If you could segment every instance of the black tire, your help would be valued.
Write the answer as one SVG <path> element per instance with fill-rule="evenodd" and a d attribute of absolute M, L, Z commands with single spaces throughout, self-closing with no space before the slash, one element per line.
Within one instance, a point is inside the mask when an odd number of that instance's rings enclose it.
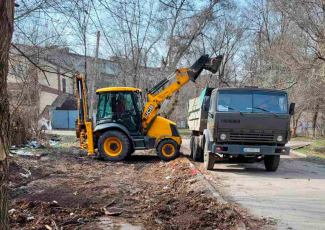
<path fill-rule="evenodd" d="M 264 163 L 266 170 L 266 171 L 275 172 L 278 168 L 280 161 L 280 155 L 267 155 L 265 156 L 264 157 Z"/>
<path fill-rule="evenodd" d="M 204 163 L 205 169 L 210 170 L 212 170 L 214 167 L 215 162 L 216 158 L 215 159 L 215 154 L 209 151 L 208 147 L 208 143 L 206 141 L 204 144 Z"/>
<path fill-rule="evenodd" d="M 126 157 L 130 155 L 131 149 L 131 144 L 129 138 L 123 133 L 119 131 L 107 131 L 99 138 L 98 145 L 98 149 L 101 156 L 107 161 L 123 161 Z M 116 142 L 115 143 L 111 141 L 111 144 L 106 142 L 110 140 L 115 140 Z M 116 147 L 118 153 L 109 152 L 108 150 L 116 151 Z M 121 148 L 120 151 L 118 149 Z"/>
<path fill-rule="evenodd" d="M 128 154 L 128 158 L 129 157 L 133 154 L 134 154 L 135 150 L 133 149 L 131 149 Z"/>
<path fill-rule="evenodd" d="M 169 161 L 175 159 L 179 156 L 179 148 L 180 146 L 172 139 L 165 139 L 161 141 L 160 142 L 157 147 L 157 153 L 160 158 L 165 161 Z"/>
<path fill-rule="evenodd" d="M 195 136 L 191 136 L 190 139 L 190 158 L 194 158 L 193 157 L 194 148 Z"/>
<path fill-rule="evenodd" d="M 202 162 L 203 158 L 203 153 L 202 149 L 200 145 L 200 140 L 199 136 L 195 136 L 193 147 L 193 160 L 197 162 Z"/>

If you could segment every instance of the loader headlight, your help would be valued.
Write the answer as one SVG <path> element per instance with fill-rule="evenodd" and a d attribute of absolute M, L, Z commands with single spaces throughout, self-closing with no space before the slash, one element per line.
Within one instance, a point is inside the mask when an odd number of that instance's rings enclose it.
<path fill-rule="evenodd" d="M 220 137 L 221 140 L 226 140 L 226 136 L 227 138 L 226 134 L 221 134 Z"/>
<path fill-rule="evenodd" d="M 277 138 L 278 143 L 279 142 L 282 142 L 283 140 L 283 136 L 279 135 Z"/>

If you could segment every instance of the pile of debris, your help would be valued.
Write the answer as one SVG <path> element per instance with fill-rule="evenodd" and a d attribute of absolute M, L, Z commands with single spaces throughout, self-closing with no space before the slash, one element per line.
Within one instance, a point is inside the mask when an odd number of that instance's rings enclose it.
<path fill-rule="evenodd" d="M 153 187 L 155 187 L 141 193 L 143 204 L 139 207 L 142 211 L 146 229 L 237 229 L 238 225 L 242 223 L 242 216 L 237 212 L 233 206 L 221 203 L 216 200 L 196 176 L 197 171 L 190 166 L 187 160 L 183 157 L 168 163 L 161 163 L 159 167 L 150 172 L 156 178 Z"/>
<path fill-rule="evenodd" d="M 47 147 L 53 148 L 53 147 L 58 145 L 58 142 L 56 141 L 60 141 L 60 138 L 53 138 L 49 139 L 48 143 L 45 143 L 43 140 L 43 143 L 39 143 L 39 142 L 35 140 L 31 141 L 24 141 L 27 143 L 19 146 L 13 145 L 10 148 L 10 152 L 11 154 L 15 154 L 19 156 L 26 156 L 35 157 L 39 157 L 42 155 L 37 153 L 36 154 L 34 150 L 40 149 L 44 149 Z"/>
<path fill-rule="evenodd" d="M 46 157 L 10 157 L 10 172 L 11 176 L 10 191 L 10 224 L 12 229 L 98 229 L 98 225 L 103 229 L 110 229 L 114 225 L 123 222 L 137 227 L 145 226 L 145 229 L 236 229 L 244 221 L 246 229 L 256 229 L 263 223 L 259 221 L 253 221 L 248 217 L 244 216 L 245 211 L 237 211 L 236 207 L 218 202 L 207 190 L 202 181 L 197 175 L 198 171 L 190 166 L 188 160 L 183 156 L 171 162 L 164 162 L 154 153 L 150 154 L 141 152 L 132 155 L 128 161 L 122 162 L 106 162 L 94 157 L 88 157 L 86 151 L 81 151 L 75 146 L 65 143 L 63 138 L 60 144 L 54 148 L 46 147 L 42 149 L 36 149 L 39 154 L 48 153 Z"/>
<path fill-rule="evenodd" d="M 11 206 L 12 210 L 9 210 L 10 219 L 10 223 L 12 228 L 24 228 L 26 227 L 36 229 L 62 229 L 60 228 L 69 229 L 75 229 L 76 226 L 87 223 L 88 222 L 96 217 L 104 214 L 104 210 L 93 209 L 91 208 L 85 209 L 73 208 L 61 207 L 56 201 L 50 202 L 37 202 L 19 201 L 15 201 Z"/>

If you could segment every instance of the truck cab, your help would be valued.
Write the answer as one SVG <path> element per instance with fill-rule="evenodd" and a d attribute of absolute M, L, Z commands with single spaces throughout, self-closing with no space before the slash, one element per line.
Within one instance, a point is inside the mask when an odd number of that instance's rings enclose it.
<path fill-rule="evenodd" d="M 198 147 L 193 144 L 191 150 L 196 157 L 196 160 L 203 160 L 207 169 L 213 169 L 216 156 L 219 157 L 233 159 L 240 159 L 252 162 L 264 160 L 265 166 L 267 171 L 276 171 L 279 165 L 280 159 L 280 155 L 289 155 L 290 148 L 284 146 L 290 139 L 290 118 L 294 111 L 294 104 L 288 105 L 288 97 L 285 91 L 269 89 L 261 89 L 253 87 L 246 87 L 244 88 L 224 88 L 212 90 L 210 100 L 205 100 L 202 104 L 200 109 L 201 113 L 206 114 L 207 118 L 201 130 L 204 128 L 203 132 L 199 133 L 199 142 L 193 139 L 192 143 L 198 143 Z M 196 134 L 195 130 L 192 135 Z"/>

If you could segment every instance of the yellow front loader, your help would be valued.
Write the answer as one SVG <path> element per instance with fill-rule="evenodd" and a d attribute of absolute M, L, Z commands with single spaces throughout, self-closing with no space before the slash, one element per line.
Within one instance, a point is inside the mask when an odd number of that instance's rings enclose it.
<path fill-rule="evenodd" d="M 131 155 L 136 150 L 152 149 L 156 148 L 158 156 L 167 161 L 178 157 L 181 140 L 177 127 L 175 123 L 158 115 L 158 112 L 164 100 L 168 99 L 178 90 L 190 80 L 194 82 L 203 69 L 216 73 L 218 70 L 222 61 L 222 56 L 211 58 L 207 55 L 203 55 L 189 68 L 184 68 L 178 69 L 172 74 L 161 81 L 151 89 L 147 91 L 148 101 L 143 107 L 141 89 L 130 87 L 110 87 L 98 89 L 96 92 L 98 95 L 96 123 L 89 119 L 84 79 L 83 75 L 76 76 L 76 88 L 78 95 L 78 106 L 79 114 L 76 126 L 77 137 L 80 138 L 80 147 L 88 150 L 89 155 L 94 154 L 94 150 L 98 149 L 99 154 L 106 160 L 111 161 L 120 161 Z M 175 77 L 175 81 L 164 89 L 162 88 Z"/>

